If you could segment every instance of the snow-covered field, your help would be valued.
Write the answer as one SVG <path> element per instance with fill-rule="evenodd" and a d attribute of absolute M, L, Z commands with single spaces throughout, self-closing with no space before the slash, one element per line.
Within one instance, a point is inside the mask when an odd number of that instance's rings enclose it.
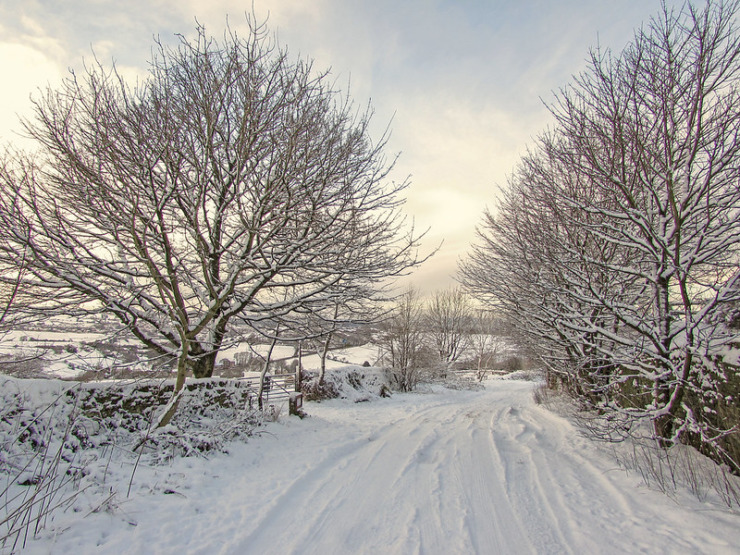
<path fill-rule="evenodd" d="M 340 400 L 307 404 L 308 419 L 286 418 L 269 425 L 259 437 L 230 446 L 229 453 L 203 458 L 176 459 L 166 467 L 140 466 L 134 474 L 130 497 L 125 496 L 132 473 L 131 461 L 111 460 L 106 471 L 113 497 L 95 511 L 61 514 L 25 548 L 27 553 L 321 553 L 416 553 L 435 554 L 484 553 L 708 553 L 737 553 L 740 548 L 740 515 L 680 492 L 674 499 L 642 486 L 639 476 L 620 471 L 604 447 L 582 436 L 567 420 L 532 402 L 532 381 L 488 380 L 483 391 L 449 390 L 436 386 L 363 404 Z"/>
<path fill-rule="evenodd" d="M 24 377 L 53 377 L 65 379 L 78 379 L 88 372 L 88 379 L 94 379 L 97 373 L 105 374 L 105 370 L 118 370 L 145 374 L 153 369 L 160 370 L 157 357 L 148 361 L 141 344 L 131 337 L 121 337 L 107 333 L 40 330 L 16 330 L 0 334 L 0 362 L 27 360 L 28 372 L 14 372 Z M 348 364 L 373 364 L 379 357 L 378 347 L 374 343 L 360 346 L 334 349 L 327 356 L 326 367 L 331 370 L 344 367 Z M 234 363 L 240 354 L 248 358 L 258 359 L 269 351 L 269 344 L 251 345 L 244 342 L 226 345 L 217 355 L 217 365 L 227 361 Z M 296 348 L 292 345 L 276 345 L 272 353 L 272 361 L 282 361 L 286 366 L 296 362 Z M 302 367 L 308 371 L 317 370 L 322 365 L 319 355 L 306 346 L 301 361 Z M 127 349 L 132 360 L 121 360 L 120 349 Z M 101 352 L 101 346 L 107 346 L 114 350 L 113 354 Z M 217 374 L 222 370 L 217 368 Z"/>

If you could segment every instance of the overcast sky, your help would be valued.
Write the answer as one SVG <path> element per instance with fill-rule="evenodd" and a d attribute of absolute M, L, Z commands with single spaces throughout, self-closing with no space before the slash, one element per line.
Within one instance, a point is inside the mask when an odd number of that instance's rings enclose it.
<path fill-rule="evenodd" d="M 661 8 L 657 0 L 254 0 L 254 10 L 260 19 L 269 15 L 269 28 L 292 54 L 314 58 L 317 68 L 329 69 L 359 106 L 372 101 L 378 131 L 391 121 L 390 154 L 401 153 L 395 178 L 412 177 L 405 211 L 420 229 L 431 227 L 424 245 L 427 251 L 444 240 L 441 251 L 413 275 L 412 282 L 426 292 L 451 286 L 458 259 L 467 252 L 485 207 L 495 207 L 497 192 L 532 139 L 551 123 L 543 103 L 552 99 L 552 91 L 568 83 L 584 67 L 589 48 L 599 44 L 619 52 L 631 40 L 634 30 Z M 81 68 L 83 59 L 115 60 L 120 72 L 132 78 L 145 73 L 155 34 L 164 42 L 175 41 L 175 33 L 192 34 L 196 18 L 210 33 L 221 35 L 228 15 L 231 26 L 238 29 L 251 5 L 250 0 L 0 0 L 0 141 L 17 141 L 18 114 L 28 114 L 29 96 L 42 87 L 57 84 L 70 68 Z M 667 0 L 669 5 L 681 5 L 680 0 Z"/>

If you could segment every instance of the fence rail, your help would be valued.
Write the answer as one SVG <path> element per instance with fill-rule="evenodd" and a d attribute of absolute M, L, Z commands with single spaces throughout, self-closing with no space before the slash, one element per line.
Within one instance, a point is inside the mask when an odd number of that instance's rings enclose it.
<path fill-rule="evenodd" d="M 462 369 L 458 370 L 453 370 L 451 371 L 453 374 L 462 378 L 477 379 L 481 379 L 482 377 L 506 375 L 511 372 L 505 370 L 483 369 L 479 370 L 473 369 Z"/>
<path fill-rule="evenodd" d="M 295 391 L 295 374 L 286 374 L 266 375 L 262 395 L 262 401 L 261 406 L 265 408 L 278 403 L 288 402 L 292 400 L 297 403 L 296 408 L 300 408 L 302 403 L 301 394 Z M 254 393 L 255 398 L 258 398 L 260 387 L 260 377 L 250 377 L 241 379 Z"/>

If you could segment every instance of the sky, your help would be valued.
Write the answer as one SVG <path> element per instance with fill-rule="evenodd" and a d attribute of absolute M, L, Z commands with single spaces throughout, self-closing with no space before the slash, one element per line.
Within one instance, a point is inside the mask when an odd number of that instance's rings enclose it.
<path fill-rule="evenodd" d="M 376 138 L 390 125 L 387 155 L 400 155 L 392 177 L 397 180 L 411 178 L 404 211 L 417 230 L 429 230 L 422 243 L 422 254 L 441 248 L 406 281 L 426 293 L 454 286 L 458 261 L 466 255 L 475 239 L 475 230 L 486 208 L 495 210 L 497 195 L 529 144 L 552 122 L 546 107 L 555 90 L 568 84 L 586 65 L 589 48 L 599 45 L 619 53 L 632 38 L 635 30 L 661 9 L 659 0 L 246 0 L 0 0 L 0 144 L 23 144 L 18 117 L 30 115 L 30 97 L 49 86 L 55 88 L 71 69 L 79 71 L 95 57 L 106 66 L 114 62 L 120 73 L 132 81 L 145 75 L 155 36 L 165 43 L 175 43 L 177 34 L 192 35 L 197 21 L 211 34 L 221 36 L 228 20 L 232 28 L 244 27 L 245 11 L 253 11 L 292 55 L 313 58 L 316 68 L 330 70 L 338 85 L 360 106 L 372 104 Z M 666 0 L 669 6 L 681 6 L 680 0 Z"/>

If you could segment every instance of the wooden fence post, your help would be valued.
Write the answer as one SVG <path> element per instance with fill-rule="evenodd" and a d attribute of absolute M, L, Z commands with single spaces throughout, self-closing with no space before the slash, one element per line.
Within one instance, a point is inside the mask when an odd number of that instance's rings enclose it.
<path fill-rule="evenodd" d="M 296 367 L 296 374 L 294 382 L 294 389 L 297 393 L 301 391 L 301 384 L 302 362 L 302 341 L 299 341 L 298 356 L 298 363 Z"/>

